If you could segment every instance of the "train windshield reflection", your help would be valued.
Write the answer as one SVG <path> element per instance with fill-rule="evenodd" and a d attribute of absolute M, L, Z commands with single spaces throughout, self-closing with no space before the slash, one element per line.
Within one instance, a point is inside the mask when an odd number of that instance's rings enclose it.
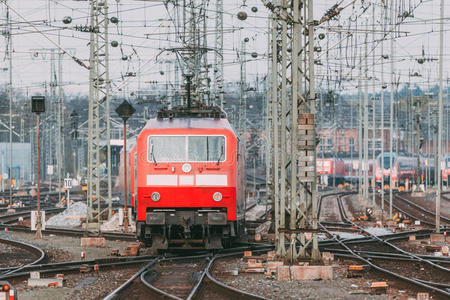
<path fill-rule="evenodd" d="M 381 167 L 381 161 L 383 158 L 383 168 L 386 169 L 390 169 L 390 154 L 385 152 L 383 157 L 380 153 L 380 155 L 378 159 L 379 160 L 379 164 Z M 393 155 L 392 158 L 392 164 L 394 167 L 395 161 L 395 155 Z"/>
<path fill-rule="evenodd" d="M 222 162 L 226 160 L 225 153 L 225 136 L 152 136 L 149 138 L 148 157 L 149 161 L 156 162 L 205 162 Z"/>

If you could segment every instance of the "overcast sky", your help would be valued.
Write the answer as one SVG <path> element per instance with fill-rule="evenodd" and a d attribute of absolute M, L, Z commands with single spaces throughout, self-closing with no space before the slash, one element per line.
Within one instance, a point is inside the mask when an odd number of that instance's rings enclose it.
<path fill-rule="evenodd" d="M 41 50 L 55 47 L 46 39 L 27 23 L 32 22 L 49 38 L 59 43 L 77 57 L 87 62 L 89 55 L 89 33 L 83 33 L 73 30 L 74 25 L 88 25 L 89 10 L 87 1 L 53 0 L 9 0 L 8 3 L 25 17 L 25 21 L 12 11 L 14 56 L 13 63 L 13 87 L 25 93 L 42 93 L 44 89 L 44 82 L 50 80 L 51 55 L 49 50 Z M 173 13 L 173 6 L 169 5 L 169 11 L 160 3 L 151 1 L 109 0 L 110 17 L 115 16 L 120 20 L 118 25 L 110 24 L 110 41 L 116 41 L 121 45 L 116 48 L 110 47 L 110 76 L 114 84 L 119 84 L 124 74 L 137 71 L 139 65 L 150 61 L 142 71 L 140 77 L 133 79 L 123 92 L 124 96 L 130 95 L 139 86 L 144 87 L 151 81 L 165 82 L 167 74 L 161 75 L 160 71 L 166 71 L 166 65 L 156 62 L 155 57 L 164 48 L 176 46 L 173 27 L 167 27 L 170 23 L 168 15 Z M 316 42 L 322 47 L 323 53 L 318 53 L 322 66 L 317 66 L 318 82 L 319 87 L 342 90 L 346 92 L 354 90 L 357 84 L 358 68 L 364 49 L 363 45 L 365 33 L 356 34 L 356 23 L 362 24 L 367 22 L 370 29 L 375 19 L 376 29 L 375 39 L 379 40 L 382 34 L 380 25 L 382 0 L 373 1 L 360 1 L 342 11 L 339 19 L 321 25 L 316 31 L 326 33 L 326 38 Z M 437 84 L 438 74 L 438 62 L 434 61 L 419 65 L 415 59 L 421 56 L 423 46 L 427 58 L 438 58 L 439 48 L 439 0 L 415 0 L 405 1 L 397 0 L 396 5 L 402 10 L 409 10 L 408 3 L 415 4 L 422 2 L 414 12 L 414 16 L 407 18 L 399 28 L 399 37 L 395 40 L 396 52 L 395 57 L 397 73 L 401 81 L 406 81 L 410 73 L 418 72 L 421 76 L 411 80 L 424 86 Z M 247 7 L 241 7 L 243 1 L 225 0 L 224 27 L 225 81 L 235 81 L 239 79 L 239 67 L 236 53 L 244 36 L 250 38 L 247 48 L 248 53 L 257 52 L 259 56 L 247 65 L 248 78 L 252 79 L 265 77 L 267 65 L 267 24 L 268 10 L 257 0 L 246 0 Z M 88 93 L 88 71 L 75 63 L 69 57 L 63 56 L 63 75 L 64 89 L 66 93 Z M 381 82 L 381 64 L 384 60 L 384 76 L 386 82 L 389 76 L 389 60 L 381 59 L 381 42 L 372 43 L 372 33 L 369 33 L 368 50 L 374 49 L 376 68 L 372 67 L 372 57 L 369 58 L 369 70 Z M 449 19 L 450 9 L 450 1 L 446 1 L 445 48 L 445 70 L 449 67 L 450 49 Z M 0 54 L 2 58 L 0 62 L 1 82 L 6 83 L 8 79 L 8 63 L 5 59 L 6 40 L 3 36 L 0 40 Z M 337 0 L 315 1 L 315 19 L 320 19 Z M 208 26 L 208 42 L 213 48 L 214 34 L 214 21 L 211 17 Z M 330 32 L 325 28 L 329 25 L 335 30 L 339 24 L 351 33 L 346 39 L 346 33 Z M 6 25 L 6 10 L 4 4 L 0 4 L 0 10 L 3 32 Z M 249 16 L 246 21 L 239 21 L 236 17 L 237 12 L 245 10 Z M 363 13 L 362 2 L 366 6 L 373 2 L 376 8 L 374 20 L 371 6 Z M 208 7 L 209 14 L 214 17 L 215 1 L 211 1 Z M 73 20 L 70 25 L 64 25 L 61 20 L 66 16 L 70 16 Z M 389 41 L 385 41 L 383 54 L 389 54 Z M 121 59 L 125 54 L 132 59 L 125 61 Z M 327 47 L 331 48 L 328 57 L 324 52 Z M 259 10 L 255 13 L 250 10 L 254 5 Z M 214 54 L 210 53 L 209 58 L 212 63 Z M 352 79 L 344 84 L 342 78 Z M 450 76 L 446 71 L 444 75 L 445 79 Z M 341 47 L 336 45 L 341 38 Z M 159 57 L 164 58 L 165 52 Z M 345 0 L 344 4 L 352 1 Z M 359 25 L 358 30 L 364 29 Z"/>

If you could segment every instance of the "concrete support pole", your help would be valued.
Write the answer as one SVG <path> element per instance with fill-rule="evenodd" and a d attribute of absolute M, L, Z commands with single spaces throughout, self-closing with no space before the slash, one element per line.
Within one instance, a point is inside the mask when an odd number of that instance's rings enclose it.
<path fill-rule="evenodd" d="M 390 79 L 391 83 L 390 92 L 390 137 L 389 168 L 390 172 L 389 181 L 389 219 L 392 219 L 393 191 L 393 143 L 394 129 L 393 125 L 394 113 L 394 71 L 395 73 L 394 66 L 394 52 L 395 54 L 394 39 L 395 35 L 394 34 L 395 6 L 394 1 L 391 1 L 391 5 L 390 10 L 391 8 L 390 22 L 392 27 L 390 37 Z"/>
<path fill-rule="evenodd" d="M 275 242 L 276 246 L 279 245 L 280 236 L 279 227 L 280 204 L 278 200 L 279 198 L 279 135 L 279 126 L 278 103 L 278 55 L 277 26 L 278 26 L 275 15 L 273 16 L 272 25 L 272 73 L 272 94 L 271 92 L 272 100 L 272 113 L 273 121 L 272 119 L 273 149 L 273 198 L 275 214 L 274 216 L 275 228 Z"/>
<path fill-rule="evenodd" d="M 358 81 L 358 154 L 359 158 L 358 163 L 358 191 L 359 201 L 361 202 L 364 196 L 362 187 L 363 179 L 362 181 L 363 175 L 363 161 L 362 163 L 363 155 L 363 137 L 362 132 L 363 128 L 362 123 L 363 112 L 362 93 L 362 87 L 361 89 L 362 81 L 361 82 L 362 74 L 362 63 L 361 60 L 359 64 Z M 360 54 L 362 51 L 360 48 Z"/>
<path fill-rule="evenodd" d="M 266 218 L 269 216 L 267 216 L 269 201 L 270 196 L 273 205 L 273 196 L 271 196 L 274 183 L 272 179 L 274 170 L 273 168 L 272 161 L 273 146 L 272 139 L 272 133 L 273 121 L 272 98 L 271 94 L 273 93 L 272 86 L 268 86 L 272 81 L 272 73 L 271 68 L 272 68 L 270 56 L 268 56 L 267 62 L 267 66 L 268 74 L 266 78 L 266 82 L 265 87 L 266 87 L 265 108 L 265 127 L 266 143 L 265 147 L 266 165 Z M 271 43 L 270 18 L 268 21 L 268 46 L 267 53 L 271 53 Z"/>
<path fill-rule="evenodd" d="M 12 117 L 13 113 L 12 111 L 13 101 L 13 65 L 12 32 L 12 27 L 11 23 L 9 7 L 7 9 L 8 35 L 7 33 L 8 40 L 7 41 L 8 55 L 9 69 L 8 67 L 9 79 L 8 91 L 9 95 L 9 205 L 12 205 L 13 201 L 12 200 L 12 190 L 13 168 L 12 155 L 13 149 L 12 145 L 13 125 L 13 121 Z"/>
<path fill-rule="evenodd" d="M 315 116 L 316 111 L 315 106 L 316 95 L 315 94 L 315 74 L 314 67 L 315 63 L 314 56 L 314 21 L 313 8 L 314 0 L 308 0 L 307 4 L 308 12 L 307 22 L 308 30 L 308 59 L 307 61 L 309 73 L 309 105 L 310 113 Z M 318 262 L 321 258 L 318 245 L 318 196 L 316 182 L 317 169 L 316 168 L 316 149 L 314 146 L 313 155 L 314 159 L 313 164 L 313 179 L 310 183 L 310 187 L 312 206 L 312 231 L 313 229 L 312 238 L 311 260 Z M 314 119 L 313 134 L 314 138 L 316 138 L 316 123 Z"/>
<path fill-rule="evenodd" d="M 246 122 L 247 90 L 246 92 L 247 87 L 246 82 L 247 78 L 246 73 L 246 43 L 245 39 L 241 41 L 241 48 L 239 57 L 240 63 L 240 99 L 238 127 L 238 131 L 241 135 L 246 133 Z"/>
<path fill-rule="evenodd" d="M 286 188 L 287 174 L 286 166 L 287 164 L 287 134 L 286 125 L 287 101 L 287 37 L 287 22 L 283 20 L 281 22 L 282 29 L 281 30 L 281 79 L 281 117 L 280 123 L 281 131 L 280 152 L 281 156 L 280 161 L 281 165 L 280 172 L 280 199 L 279 197 L 280 205 L 280 228 L 286 229 L 285 217 L 286 213 L 287 187 Z M 281 251 L 280 255 L 285 257 L 284 238 L 285 234 L 281 234 L 280 239 Z"/>
<path fill-rule="evenodd" d="M 381 170 L 381 203 L 382 217 L 384 212 L 384 152 L 385 148 L 384 147 L 384 130 L 385 126 L 384 121 L 384 90 L 385 86 L 384 77 L 384 39 L 382 38 L 381 41 L 381 57 L 382 61 L 381 66 L 381 120 L 381 127 L 380 125 L 381 131 L 381 160 L 380 164 Z M 381 17 L 382 19 L 382 37 L 385 36 L 385 27 L 387 23 L 386 17 L 387 13 L 387 6 L 383 5 Z"/>
<path fill-rule="evenodd" d="M 364 120 L 363 124 L 364 132 L 363 138 L 364 140 L 364 161 L 363 165 L 364 173 L 364 190 L 363 197 L 364 205 L 366 205 L 368 201 L 369 195 L 369 186 L 368 169 L 369 171 L 368 162 L 368 140 L 369 142 L 368 131 L 369 124 L 368 115 L 369 113 L 368 108 L 369 104 L 368 95 L 368 39 L 367 26 L 368 22 L 366 19 L 366 33 L 365 37 L 364 66 Z"/>
<path fill-rule="evenodd" d="M 128 190 L 127 181 L 127 176 L 128 178 L 127 171 L 127 135 L 126 126 L 126 122 L 124 119 L 124 122 L 123 127 L 124 127 L 123 131 L 124 141 L 123 148 L 124 156 L 123 154 L 124 160 L 124 164 L 123 168 L 124 172 L 124 220 L 123 224 L 124 228 L 124 232 L 127 233 L 128 231 L 128 211 L 127 188 Z"/>
<path fill-rule="evenodd" d="M 64 173 L 64 162 L 63 147 L 64 143 L 63 128 L 62 124 L 63 124 L 63 106 L 62 83 L 62 57 L 63 53 L 59 51 L 58 58 L 58 74 L 56 84 L 58 86 L 57 105 L 57 143 L 56 148 L 57 146 L 57 164 L 58 186 L 58 200 L 61 201 L 62 181 L 62 177 Z"/>
<path fill-rule="evenodd" d="M 300 10 L 294 8 L 293 12 L 292 39 L 292 64 L 291 73 L 292 83 L 291 104 L 291 129 L 290 133 L 291 137 L 290 144 L 291 150 L 290 148 L 291 156 L 290 193 L 289 197 L 290 201 L 290 214 L 289 229 L 293 231 L 296 229 L 298 198 L 298 192 L 297 188 L 298 180 L 298 104 L 298 94 L 302 94 L 302 79 L 299 70 L 299 62 L 301 62 L 300 50 L 301 36 Z M 297 237 L 296 233 L 292 232 L 290 236 L 290 245 L 288 253 L 288 259 L 292 261 L 297 257 L 296 241 Z M 293 7 L 299 7 L 299 0 L 293 0 Z"/>
<path fill-rule="evenodd" d="M 108 16 L 108 8 L 107 1 L 105 1 L 104 17 L 103 24 L 104 32 L 103 37 L 104 55 L 104 59 L 103 63 L 104 67 L 104 80 L 105 84 L 104 93 L 102 101 L 105 100 L 104 121 L 106 127 L 106 131 L 104 134 L 104 138 L 106 141 L 106 150 L 107 155 L 106 159 L 107 165 L 107 196 L 106 200 L 108 207 L 108 221 L 112 216 L 112 180 L 111 171 L 112 167 L 111 156 L 111 145 L 110 140 L 111 132 L 110 109 L 110 87 L 111 83 L 109 77 L 109 36 L 108 25 L 109 21 Z"/>
<path fill-rule="evenodd" d="M 41 220 L 40 199 L 40 143 L 40 116 L 41 115 L 37 114 L 37 164 L 37 228 L 36 226 L 37 231 L 36 233 L 38 239 L 42 239 L 41 224 Z"/>
<path fill-rule="evenodd" d="M 375 162 L 376 140 L 377 135 L 376 124 L 376 94 L 375 85 L 376 81 L 375 74 L 375 52 L 377 51 L 372 51 L 372 81 L 371 79 L 372 85 L 372 169 L 371 167 L 372 173 L 372 201 L 371 205 L 373 208 L 376 204 L 375 200 L 376 190 Z M 375 5 L 372 5 L 372 43 L 374 44 L 376 43 L 375 38 Z"/>
<path fill-rule="evenodd" d="M 442 172 L 441 168 L 442 156 L 442 147 L 443 125 L 443 68 L 444 46 L 444 0 L 440 0 L 440 41 L 439 64 L 439 97 L 438 120 L 438 139 L 437 160 L 437 164 L 438 168 L 437 173 L 437 180 L 436 203 L 436 232 L 439 233 L 440 231 L 440 206 L 442 183 Z"/>

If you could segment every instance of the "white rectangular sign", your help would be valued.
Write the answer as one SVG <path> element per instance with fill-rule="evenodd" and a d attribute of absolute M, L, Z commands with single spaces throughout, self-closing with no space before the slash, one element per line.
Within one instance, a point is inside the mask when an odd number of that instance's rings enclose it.
<path fill-rule="evenodd" d="M 37 211 L 31 211 L 31 231 L 36 231 L 37 229 Z M 41 211 L 41 229 L 44 230 L 45 230 L 45 223 L 46 225 L 45 218 L 45 211 Z"/>
<path fill-rule="evenodd" d="M 53 175 L 54 168 L 53 165 L 48 165 L 47 168 L 47 174 L 49 175 Z"/>
<path fill-rule="evenodd" d="M 65 178 L 64 181 L 64 188 L 69 189 L 73 188 L 72 187 L 72 178 Z"/>

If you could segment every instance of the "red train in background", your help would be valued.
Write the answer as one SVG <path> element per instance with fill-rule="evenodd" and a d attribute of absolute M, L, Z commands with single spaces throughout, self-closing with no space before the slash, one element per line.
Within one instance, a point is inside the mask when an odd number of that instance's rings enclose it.
<path fill-rule="evenodd" d="M 444 163 L 443 161 L 444 167 L 443 165 L 442 181 L 448 185 L 450 184 L 450 154 L 448 154 L 448 155 L 444 157 Z"/>
<path fill-rule="evenodd" d="M 354 183 L 358 182 L 360 176 L 358 172 L 359 164 L 359 160 L 357 156 L 352 158 L 316 158 L 317 171 L 317 175 L 319 178 L 323 178 L 327 177 L 327 182 L 323 182 L 321 179 L 322 183 L 328 183 L 328 185 L 332 185 L 335 180 L 335 184 Z M 371 159 L 367 162 L 369 163 L 369 168 L 368 173 L 369 177 L 372 176 L 372 170 L 373 162 Z"/>
<path fill-rule="evenodd" d="M 393 186 L 395 187 L 406 186 L 406 181 L 410 184 L 416 183 L 417 179 L 417 156 L 410 154 L 402 154 L 398 155 L 393 154 L 392 160 L 393 172 L 392 170 Z M 378 185 L 385 184 L 389 184 L 390 168 L 390 153 L 385 153 L 378 156 L 376 162 L 376 180 Z M 434 184 L 436 178 L 435 169 L 436 171 L 435 158 L 426 157 L 420 157 L 420 183 Z M 444 157 L 442 164 L 442 180 L 444 183 L 448 180 L 447 171 L 445 167 L 445 163 L 447 159 Z M 384 165 L 384 173 L 382 173 L 382 162 Z"/>
<path fill-rule="evenodd" d="M 348 182 L 359 182 L 358 172 L 359 164 L 358 158 L 317 158 L 317 176 L 321 179 L 322 183 L 327 183 L 322 179 L 326 177 L 328 185 L 332 185 L 334 179 L 337 184 L 342 184 Z M 403 153 L 399 155 L 393 154 L 392 164 L 393 166 L 393 172 L 392 174 L 394 186 L 397 188 L 401 186 L 405 187 L 407 181 L 410 186 L 417 180 L 417 157 L 413 155 Z M 376 157 L 375 164 L 369 159 L 369 169 L 368 174 L 370 179 L 372 175 L 372 166 L 375 165 L 375 174 L 376 182 L 378 186 L 389 184 L 390 168 L 389 157 L 389 153 L 384 153 L 384 155 L 380 154 Z M 421 183 L 433 184 L 435 181 L 435 163 L 434 158 L 426 157 L 421 157 L 420 161 L 421 177 Z M 446 155 L 442 161 L 442 181 L 444 185 L 449 181 L 450 169 L 450 155 Z M 380 167 L 384 164 L 384 170 Z"/>
<path fill-rule="evenodd" d="M 396 187 L 400 186 L 404 186 L 407 181 L 411 183 L 416 180 L 416 176 L 417 158 L 412 156 L 402 155 L 398 156 L 394 154 L 392 156 L 392 164 L 393 168 L 392 173 L 393 186 Z M 376 162 L 376 181 L 378 185 L 384 184 L 389 184 L 390 170 L 390 153 L 386 153 L 378 155 Z M 382 171 L 382 165 L 384 169 Z"/>
<path fill-rule="evenodd" d="M 136 143 L 129 153 L 130 183 L 133 210 L 136 216 L 136 234 L 138 239 L 154 250 L 181 248 L 219 249 L 230 244 L 232 240 L 238 237 L 244 232 L 245 214 L 245 149 L 236 132 L 225 117 L 224 113 L 217 107 L 206 107 L 198 104 L 192 107 L 177 107 L 170 110 L 164 109 L 159 111 L 157 118 L 149 120 L 137 138 Z"/>

